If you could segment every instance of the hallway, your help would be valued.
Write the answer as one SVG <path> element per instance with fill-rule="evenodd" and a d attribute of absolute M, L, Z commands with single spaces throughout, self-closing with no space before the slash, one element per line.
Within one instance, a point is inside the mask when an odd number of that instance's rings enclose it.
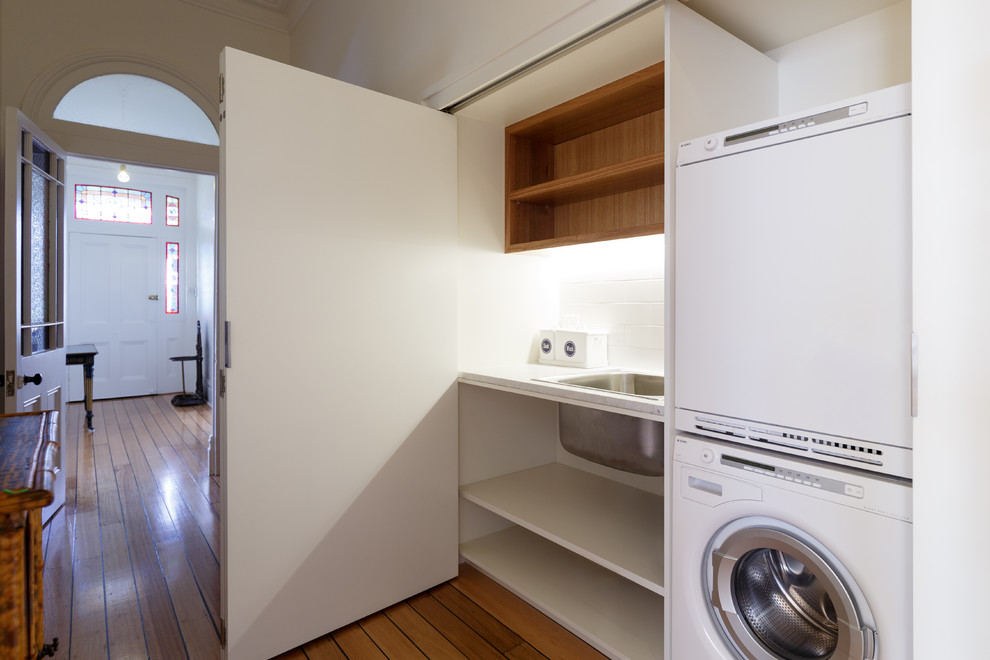
<path fill-rule="evenodd" d="M 220 502 L 218 486 L 208 476 L 208 442 L 211 424 L 209 407 L 173 408 L 167 395 L 145 397 L 94 402 L 94 433 L 85 433 L 83 404 L 69 404 L 65 428 L 66 505 L 43 531 L 46 641 L 59 637 L 58 658 L 219 658 L 219 610 Z"/>

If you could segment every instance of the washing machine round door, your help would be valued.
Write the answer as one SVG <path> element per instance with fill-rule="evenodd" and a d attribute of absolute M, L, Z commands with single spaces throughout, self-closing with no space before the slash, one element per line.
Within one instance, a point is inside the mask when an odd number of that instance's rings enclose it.
<path fill-rule="evenodd" d="M 711 572 L 707 577 L 714 617 L 739 657 L 749 660 L 871 660 L 876 656 L 877 634 L 870 626 L 873 619 L 862 593 L 849 574 L 826 548 L 790 524 L 760 518 L 738 520 L 722 528 L 710 544 Z"/>

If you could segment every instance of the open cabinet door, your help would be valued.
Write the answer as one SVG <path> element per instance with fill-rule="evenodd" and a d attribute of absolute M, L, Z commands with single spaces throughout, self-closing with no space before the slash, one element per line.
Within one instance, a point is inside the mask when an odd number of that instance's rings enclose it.
<path fill-rule="evenodd" d="M 229 48 L 221 57 L 221 210 L 218 234 L 220 296 L 218 433 L 223 504 L 222 604 L 228 658 L 268 658 L 453 577 L 457 571 L 456 234 L 456 120 L 448 115 Z"/>
<path fill-rule="evenodd" d="M 2 265 L 4 286 L 0 292 L 3 346 L 3 396 L 0 400 L 0 413 L 17 413 L 53 410 L 59 413 L 58 428 L 59 448 L 64 447 L 66 416 L 65 373 L 65 225 L 64 221 L 66 153 L 19 110 L 7 107 L 4 118 L 3 199 Z M 53 502 L 41 512 L 45 522 L 63 505 L 65 497 L 65 478 L 60 450 L 55 462 L 55 490 Z"/>

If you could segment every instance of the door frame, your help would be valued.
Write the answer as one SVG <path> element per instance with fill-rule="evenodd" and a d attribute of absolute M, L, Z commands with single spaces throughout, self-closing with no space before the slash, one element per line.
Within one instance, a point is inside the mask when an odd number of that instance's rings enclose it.
<path fill-rule="evenodd" d="M 198 226 L 190 225 L 189 215 L 183 215 L 178 232 L 162 226 L 159 216 L 163 216 L 164 200 L 161 188 L 168 190 L 168 173 L 176 168 L 127 161 L 128 169 L 134 176 L 141 176 L 142 169 L 155 170 L 149 175 L 163 178 L 154 182 L 147 188 L 154 188 L 155 221 L 152 226 L 67 219 L 70 269 L 72 243 L 85 233 L 130 238 L 149 238 L 161 242 L 163 251 L 165 242 L 180 242 L 180 285 L 182 292 L 179 319 L 182 327 L 176 332 L 172 347 L 167 346 L 163 334 L 168 332 L 167 325 L 174 323 L 156 312 L 154 360 L 156 374 L 154 389 L 157 394 L 181 391 L 182 385 L 179 380 L 180 369 L 178 363 L 167 361 L 170 356 L 191 354 L 194 349 L 196 334 L 196 320 L 202 320 L 204 345 L 212 352 L 216 344 L 210 333 L 216 324 L 215 294 L 216 265 L 215 248 L 211 255 L 212 265 L 201 258 L 200 250 L 192 251 L 200 245 Z M 68 183 L 110 185 L 110 181 L 103 181 L 100 169 L 105 166 L 110 170 L 121 163 L 109 159 L 70 154 L 67 178 Z M 214 182 L 212 212 L 215 221 L 217 209 L 217 174 L 190 170 L 178 170 L 185 174 L 212 177 Z M 188 186 L 186 195 L 181 197 L 181 210 L 192 208 L 186 197 L 196 193 L 195 185 L 180 178 L 179 186 Z M 214 300 L 207 318 L 200 318 L 198 306 L 206 293 Z M 203 291 L 201 285 L 204 268 L 212 270 L 211 291 Z M 171 390 L 161 385 L 167 371 L 173 372 L 175 387 Z M 75 174 L 82 168 L 93 169 L 92 175 L 82 178 Z M 68 333 L 73 336 L 74 320 L 70 303 Z M 198 294 L 194 300 L 188 294 L 189 285 L 195 285 Z M 147 293 L 164 294 L 164 278 L 155 290 Z M 192 387 L 195 377 L 193 373 L 186 373 L 187 387 Z M 97 356 L 96 378 L 101 378 L 100 364 L 101 356 Z M 141 184 L 126 183 L 120 186 L 144 189 Z M 208 377 L 211 386 L 216 379 L 204 370 L 204 377 Z M 196 266 L 190 270 L 186 267 L 191 258 Z M 211 239 L 216 244 L 216 222 Z M 196 203 L 197 216 L 205 211 Z M 164 252 L 160 269 L 164 275 Z M 78 390 L 71 390 L 70 394 L 78 394 Z"/>
<path fill-rule="evenodd" d="M 0 169 L 3 179 L 0 201 L 4 220 L 0 240 L 4 263 L 3 286 L 0 290 L 0 332 L 2 336 L 3 367 L 0 412 L 9 413 L 54 410 L 62 417 L 57 426 L 58 451 L 54 463 L 54 490 L 52 502 L 42 509 L 42 520 L 47 522 L 62 506 L 65 499 L 65 472 L 62 468 L 67 398 L 65 357 L 66 273 L 66 232 L 64 209 L 66 151 L 18 108 L 2 108 L 2 127 L 3 153 Z M 29 240 L 28 219 L 35 214 L 26 208 L 25 191 L 30 192 L 32 204 L 36 195 L 33 185 L 36 175 L 42 177 L 46 190 L 42 195 L 47 201 L 44 251 L 48 260 L 43 277 L 45 312 L 41 322 L 31 320 L 35 313 L 25 295 L 33 297 L 34 277 L 32 259 L 26 258 L 25 241 Z M 39 350 L 26 347 L 40 328 L 46 345 Z M 37 162 L 33 150 L 36 143 L 41 144 L 48 158 L 43 168 Z M 27 377 L 32 371 L 37 381 L 28 384 Z M 26 171 L 30 171 L 31 182 L 27 180 Z"/>

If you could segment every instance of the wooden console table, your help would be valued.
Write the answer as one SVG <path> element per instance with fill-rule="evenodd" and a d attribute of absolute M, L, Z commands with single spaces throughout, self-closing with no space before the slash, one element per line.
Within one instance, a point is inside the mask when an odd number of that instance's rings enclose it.
<path fill-rule="evenodd" d="M 93 403 L 93 384 L 95 356 L 99 353 L 93 344 L 79 344 L 66 347 L 66 365 L 82 364 L 84 371 L 84 393 L 87 427 L 90 431 L 94 430 L 92 421 L 93 415 L 92 409 Z"/>
<path fill-rule="evenodd" d="M 42 525 L 41 510 L 54 500 L 54 462 L 58 451 L 57 434 L 57 411 L 0 415 L 0 657 L 13 660 L 34 660 L 57 649 L 57 639 L 51 647 L 44 645 Z"/>

